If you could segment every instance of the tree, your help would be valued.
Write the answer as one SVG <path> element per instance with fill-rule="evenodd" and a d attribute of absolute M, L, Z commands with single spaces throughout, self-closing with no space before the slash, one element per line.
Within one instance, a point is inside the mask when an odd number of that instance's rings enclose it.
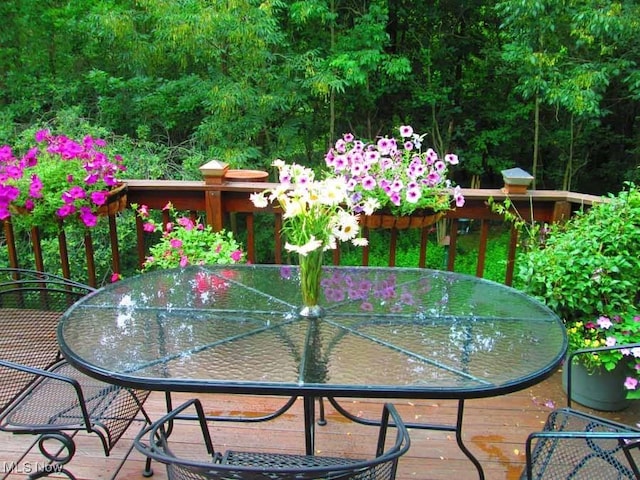
<path fill-rule="evenodd" d="M 632 88 L 626 96 L 637 90 L 635 65 L 638 59 L 637 39 L 640 27 L 637 21 L 640 6 L 627 2 L 612 2 L 605 4 L 592 0 L 569 2 L 557 0 L 510 0 L 499 3 L 496 7 L 503 19 L 504 59 L 514 70 L 518 78 L 517 88 L 523 99 L 534 103 L 534 130 L 532 164 L 533 175 L 537 178 L 541 144 L 542 108 L 546 104 L 554 109 L 556 118 L 563 123 L 562 127 L 569 131 L 566 140 L 565 166 L 555 165 L 555 171 L 563 170 L 562 189 L 570 189 L 575 169 L 576 147 L 582 145 L 580 136 L 592 133 L 592 125 L 611 113 L 607 106 L 606 96 L 612 84 L 618 81 Z M 588 153 L 583 151 L 583 165 L 588 161 Z"/>

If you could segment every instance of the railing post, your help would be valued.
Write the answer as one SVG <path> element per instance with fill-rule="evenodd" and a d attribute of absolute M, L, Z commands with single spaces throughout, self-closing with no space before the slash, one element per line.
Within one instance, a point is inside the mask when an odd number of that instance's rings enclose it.
<path fill-rule="evenodd" d="M 207 190 L 205 193 L 205 207 L 207 224 L 211 225 L 214 230 L 218 231 L 223 229 L 224 224 L 222 196 L 220 191 L 213 191 Z M 220 185 L 225 182 L 225 175 L 228 169 L 228 164 L 217 160 L 212 160 L 199 168 L 203 176 L 206 185 Z"/>
<path fill-rule="evenodd" d="M 566 201 L 556 201 L 554 204 L 553 214 L 552 218 L 552 222 L 555 223 L 563 222 L 567 220 L 571 217 L 572 212 L 571 211 L 571 204 Z"/>

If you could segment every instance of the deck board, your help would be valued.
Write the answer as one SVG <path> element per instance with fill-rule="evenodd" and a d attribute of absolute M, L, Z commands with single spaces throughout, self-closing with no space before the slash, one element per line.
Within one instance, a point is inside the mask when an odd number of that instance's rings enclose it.
<path fill-rule="evenodd" d="M 540 429 L 553 405 L 562 406 L 566 400 L 560 385 L 560 374 L 556 373 L 543 383 L 516 393 L 497 397 L 466 401 L 464 430 L 463 435 L 467 446 L 483 464 L 487 480 L 516 480 L 524 466 L 524 443 L 528 432 Z M 463 480 L 477 478 L 474 467 L 458 448 L 452 433 L 411 429 L 411 450 L 401 459 L 397 479 L 402 480 Z M 299 400 L 289 412 L 270 422 L 243 424 L 218 422 L 213 429 L 214 443 L 220 448 L 254 448 L 264 450 L 300 453 L 304 446 L 302 404 Z M 122 480 L 143 480 L 144 457 L 135 450 L 128 455 L 132 439 L 142 424 L 136 422 L 126 433 L 109 457 L 104 457 L 98 437 L 81 433 L 77 437 L 78 452 L 68 468 L 81 480 L 117 479 Z M 316 451 L 325 455 L 355 454 L 373 451 L 375 439 L 371 433 L 361 432 L 360 427 L 338 415 L 330 406 L 326 405 L 327 425 L 317 427 Z M 282 404 L 282 398 L 221 395 L 202 395 L 208 413 L 230 415 L 248 411 L 254 416 L 271 411 Z M 455 421 L 456 402 L 440 400 L 392 400 L 406 421 L 450 423 Z M 32 436 L 17 436 L 0 432 L 0 478 L 15 480 L 27 478 L 26 474 L 4 474 L 9 462 L 15 461 L 33 442 Z M 379 415 L 382 400 L 343 400 L 350 411 L 374 418 Z M 624 412 L 605 414 L 611 418 L 631 424 L 640 422 L 640 402 L 636 402 Z M 153 392 L 145 406 L 153 419 L 165 412 L 164 394 Z M 166 480 L 166 473 L 162 465 L 154 464 L 154 480 Z M 42 458 L 32 450 L 24 461 L 41 462 Z M 174 394 L 175 406 L 193 395 Z M 187 435 L 178 438 L 188 448 L 195 440 Z"/>

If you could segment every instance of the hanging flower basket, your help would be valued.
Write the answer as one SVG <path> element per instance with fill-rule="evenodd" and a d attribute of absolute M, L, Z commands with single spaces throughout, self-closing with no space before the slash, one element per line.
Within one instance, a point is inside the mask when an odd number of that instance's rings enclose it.
<path fill-rule="evenodd" d="M 121 183 L 114 188 L 110 190 L 105 204 L 101 206 L 97 209 L 96 214 L 101 216 L 114 215 L 124 210 L 127 206 L 127 193 L 128 187 L 126 183 Z"/>
<path fill-rule="evenodd" d="M 96 227 L 99 216 L 114 214 L 126 207 L 126 185 L 116 177 L 126 169 L 121 155 L 114 155 L 110 159 L 105 140 L 86 135 L 80 140 L 75 140 L 64 135 L 55 135 L 46 129 L 35 132 L 35 143 L 23 153 L 17 155 L 9 144 L 0 147 L 0 220 L 7 220 L 14 214 L 20 214 L 16 221 L 26 228 L 38 227 L 43 234 L 59 233 L 60 227 L 75 224 L 84 228 Z"/>

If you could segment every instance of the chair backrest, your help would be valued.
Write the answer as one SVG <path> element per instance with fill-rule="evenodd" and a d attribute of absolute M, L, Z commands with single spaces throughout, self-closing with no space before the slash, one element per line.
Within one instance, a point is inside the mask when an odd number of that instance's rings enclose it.
<path fill-rule="evenodd" d="M 138 435 L 135 442 L 136 448 L 146 455 L 167 465 L 168 479 L 173 480 L 240 479 L 245 480 L 312 480 L 317 479 L 394 480 L 399 458 L 409 449 L 410 439 L 404 423 L 393 405 L 386 403 L 383 409 L 375 452 L 370 458 L 365 460 L 344 458 L 262 452 L 240 452 L 228 451 L 223 454 L 214 450 L 201 403 L 196 399 L 188 402 L 157 421 Z M 199 422 L 203 438 L 199 445 L 205 450 L 198 454 L 196 445 L 189 444 L 188 451 L 184 451 L 184 442 L 171 443 L 173 438 L 184 438 L 184 435 L 175 435 L 175 429 L 181 425 L 174 421 L 192 404 L 197 412 L 196 418 Z M 392 424 L 396 430 L 395 441 L 387 440 L 387 430 Z M 170 428 L 173 430 L 170 435 L 165 434 Z M 189 438 L 194 438 L 192 428 Z"/>
<path fill-rule="evenodd" d="M 33 368 L 46 369 L 60 360 L 56 334 L 57 324 L 63 312 L 79 299 L 94 290 L 90 287 L 55 275 L 29 270 L 8 268 L 0 270 L 0 347 L 0 360 L 11 362 Z M 4 366 L 0 366 L 0 413 L 37 378 L 31 374 Z"/>

